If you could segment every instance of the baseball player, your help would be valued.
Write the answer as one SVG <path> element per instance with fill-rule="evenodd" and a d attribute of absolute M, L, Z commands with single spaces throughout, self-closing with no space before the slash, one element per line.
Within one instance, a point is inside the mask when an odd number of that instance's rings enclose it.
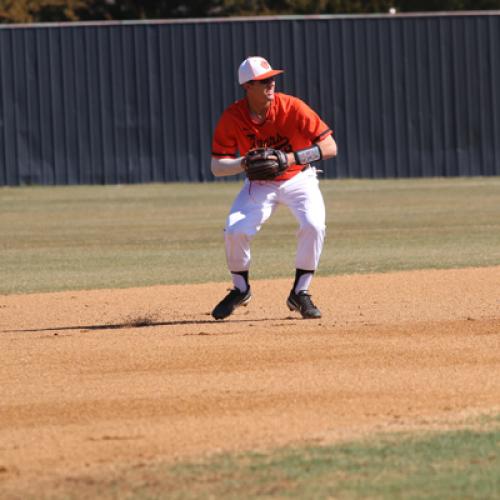
<path fill-rule="evenodd" d="M 321 312 L 312 301 L 308 291 L 322 251 L 325 232 L 325 208 L 315 169 L 310 162 L 332 158 L 337 155 L 337 147 L 330 129 L 310 107 L 298 98 L 275 91 L 275 77 L 284 71 L 272 68 L 268 61 L 261 57 L 249 57 L 242 62 L 238 71 L 238 80 L 245 92 L 245 96 L 228 107 L 223 113 L 217 124 L 213 138 L 211 169 L 215 176 L 233 175 L 245 172 L 247 177 L 229 212 L 225 227 L 225 247 L 227 263 L 234 287 L 213 310 L 212 315 L 217 321 L 229 317 L 238 306 L 247 306 L 252 296 L 249 280 L 249 270 L 251 257 L 250 246 L 252 239 L 279 204 L 287 205 L 298 222 L 295 280 L 287 300 L 288 309 L 297 311 L 305 318 L 321 318 Z"/>

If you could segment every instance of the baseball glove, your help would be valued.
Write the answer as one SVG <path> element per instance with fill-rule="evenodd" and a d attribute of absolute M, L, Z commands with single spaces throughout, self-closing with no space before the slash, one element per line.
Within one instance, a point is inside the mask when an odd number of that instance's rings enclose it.
<path fill-rule="evenodd" d="M 283 151 L 270 148 L 259 148 L 249 151 L 245 157 L 244 167 L 248 180 L 273 180 L 287 169 L 288 165 L 287 155 Z"/>

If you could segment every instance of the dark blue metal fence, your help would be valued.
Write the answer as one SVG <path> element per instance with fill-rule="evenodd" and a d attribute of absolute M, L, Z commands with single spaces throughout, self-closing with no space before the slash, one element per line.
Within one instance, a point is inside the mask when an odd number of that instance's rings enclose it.
<path fill-rule="evenodd" d="M 9 26 L 0 27 L 0 185 L 43 184 L 90 184 L 213 180 L 209 169 L 212 131 L 223 108 L 242 95 L 235 78 L 238 64 L 249 55 L 262 55 L 287 72 L 278 79 L 279 90 L 299 96 L 309 103 L 334 130 L 340 153 L 337 159 L 326 162 L 326 177 L 390 177 L 500 175 L 500 14 L 473 13 L 467 15 L 337 16 L 253 18 L 159 22 Z"/>

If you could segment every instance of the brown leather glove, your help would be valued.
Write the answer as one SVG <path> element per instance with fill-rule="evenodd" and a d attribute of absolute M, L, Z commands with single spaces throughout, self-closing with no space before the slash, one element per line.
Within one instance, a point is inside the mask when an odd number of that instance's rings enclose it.
<path fill-rule="evenodd" d="M 287 169 L 288 165 L 287 155 L 283 151 L 270 148 L 259 148 L 249 151 L 245 157 L 245 160 L 243 164 L 248 180 L 273 180 Z"/>

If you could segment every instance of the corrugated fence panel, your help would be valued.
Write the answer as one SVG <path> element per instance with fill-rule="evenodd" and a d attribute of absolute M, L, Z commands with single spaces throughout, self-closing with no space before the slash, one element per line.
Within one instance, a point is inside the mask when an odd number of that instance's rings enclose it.
<path fill-rule="evenodd" d="M 55 25 L 9 26 L 0 27 L 0 185 L 45 184 L 94 184 L 214 180 L 209 168 L 212 132 L 223 109 L 243 94 L 236 81 L 237 66 L 247 56 L 260 54 L 287 72 L 278 79 L 278 89 L 305 99 L 333 128 L 339 147 L 339 157 L 324 163 L 326 177 L 386 178 L 390 177 L 500 175 L 500 14 L 471 14 L 467 15 L 339 16 L 222 19 L 175 22 L 99 23 Z"/>

